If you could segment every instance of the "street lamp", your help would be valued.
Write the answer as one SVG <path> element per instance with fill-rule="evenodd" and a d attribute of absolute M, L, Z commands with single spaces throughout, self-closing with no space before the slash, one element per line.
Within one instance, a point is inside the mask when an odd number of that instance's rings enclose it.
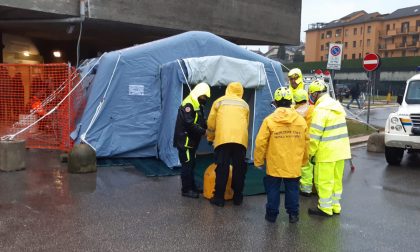
<path fill-rule="evenodd" d="M 61 56 L 61 52 L 59 51 L 53 51 L 53 56 L 56 58 L 60 58 Z"/>

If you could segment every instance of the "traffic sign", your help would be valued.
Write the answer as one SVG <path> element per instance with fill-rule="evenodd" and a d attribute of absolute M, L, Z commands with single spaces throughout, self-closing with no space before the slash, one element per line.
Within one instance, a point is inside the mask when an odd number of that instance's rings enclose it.
<path fill-rule="evenodd" d="M 341 68 L 341 62 L 342 48 L 342 44 L 330 43 L 329 52 L 328 56 L 327 69 L 338 70 L 342 69 Z"/>
<path fill-rule="evenodd" d="M 367 71 L 373 71 L 375 70 L 379 67 L 380 63 L 380 59 L 379 55 L 372 53 L 366 55 L 363 60 L 363 68 Z"/>

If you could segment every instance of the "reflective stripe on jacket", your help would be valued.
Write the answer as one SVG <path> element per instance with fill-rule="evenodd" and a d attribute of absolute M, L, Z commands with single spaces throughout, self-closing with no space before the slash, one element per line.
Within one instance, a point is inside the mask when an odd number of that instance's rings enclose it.
<path fill-rule="evenodd" d="M 243 88 L 241 84 L 237 82 L 233 82 L 228 85 L 225 96 L 218 98 L 213 104 L 207 121 L 208 131 L 207 140 L 213 143 L 215 148 L 221 144 L 230 143 L 237 143 L 243 145 L 246 149 L 248 145 L 248 134 L 249 112 L 249 106 L 242 98 L 243 92 Z"/>
<path fill-rule="evenodd" d="M 342 105 L 337 101 L 331 98 L 328 94 L 325 94 L 316 102 L 312 117 L 311 125 L 309 130 L 310 136 L 310 143 L 309 156 L 315 156 L 315 162 L 333 162 L 351 158 L 350 150 L 350 146 L 346 121 L 345 117 L 346 115 Z"/>
<path fill-rule="evenodd" d="M 255 166 L 262 166 L 266 161 L 266 171 L 268 175 L 276 177 L 291 178 L 295 178 L 301 176 L 301 167 L 308 162 L 308 148 L 309 142 L 308 129 L 305 121 L 294 109 L 288 108 L 277 108 L 273 113 L 264 119 L 257 136 L 254 153 L 254 162 Z"/>

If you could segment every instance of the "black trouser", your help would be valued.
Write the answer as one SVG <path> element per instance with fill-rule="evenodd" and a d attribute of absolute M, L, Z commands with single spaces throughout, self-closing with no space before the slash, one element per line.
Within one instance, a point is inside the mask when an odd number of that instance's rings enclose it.
<path fill-rule="evenodd" d="M 181 163 L 182 167 L 181 171 L 182 191 L 183 192 L 187 192 L 191 190 L 196 190 L 196 187 L 194 179 L 194 171 L 196 160 L 196 149 L 190 148 L 192 149 L 178 149 L 179 159 Z"/>
<path fill-rule="evenodd" d="M 242 197 L 242 194 L 244 186 L 245 175 L 247 170 L 247 166 L 245 160 L 246 153 L 246 149 L 243 145 L 235 143 L 227 143 L 219 146 L 215 148 L 216 162 L 217 166 L 215 172 L 216 170 L 215 197 L 219 199 L 224 199 L 224 195 L 229 175 L 229 166 L 231 163 L 233 167 L 232 176 L 232 188 L 234 192 L 234 197 Z"/>

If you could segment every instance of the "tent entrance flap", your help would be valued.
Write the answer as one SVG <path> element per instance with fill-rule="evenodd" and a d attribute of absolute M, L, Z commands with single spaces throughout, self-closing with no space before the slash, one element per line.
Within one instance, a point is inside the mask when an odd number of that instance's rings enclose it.
<path fill-rule="evenodd" d="M 194 83 L 205 82 L 212 86 L 225 86 L 234 81 L 240 82 L 244 88 L 255 88 L 262 87 L 266 84 L 267 80 L 263 63 L 256 61 L 252 61 L 235 58 L 224 56 L 207 56 L 205 57 L 190 58 L 182 59 L 185 63 L 188 73 L 188 79 L 189 83 Z"/>

